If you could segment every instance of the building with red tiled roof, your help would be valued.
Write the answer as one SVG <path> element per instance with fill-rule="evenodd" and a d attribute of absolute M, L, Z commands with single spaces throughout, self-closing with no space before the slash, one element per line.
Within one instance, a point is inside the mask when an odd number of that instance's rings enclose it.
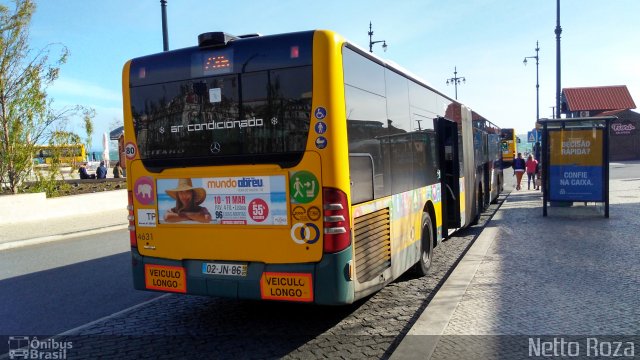
<path fill-rule="evenodd" d="M 577 88 L 564 88 L 562 94 L 562 112 L 568 115 L 566 117 L 582 117 L 597 116 L 605 111 L 635 109 L 636 106 L 625 84 L 618 86 L 583 87 Z"/>
<path fill-rule="evenodd" d="M 630 110 L 637 108 L 626 85 L 615 86 L 586 87 L 576 88 L 564 88 L 562 94 L 562 112 L 566 114 L 568 118 L 604 116 L 615 116 L 618 118 L 612 121 L 610 126 L 609 161 L 636 160 L 640 159 L 640 114 Z"/>

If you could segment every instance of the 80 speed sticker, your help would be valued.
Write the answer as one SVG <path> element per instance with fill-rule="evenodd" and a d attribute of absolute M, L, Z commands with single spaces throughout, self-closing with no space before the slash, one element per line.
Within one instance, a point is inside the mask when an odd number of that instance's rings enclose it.
<path fill-rule="evenodd" d="M 137 149 L 135 144 L 131 142 L 128 142 L 125 146 L 125 154 L 126 158 L 130 160 L 134 159 L 136 155 Z"/>

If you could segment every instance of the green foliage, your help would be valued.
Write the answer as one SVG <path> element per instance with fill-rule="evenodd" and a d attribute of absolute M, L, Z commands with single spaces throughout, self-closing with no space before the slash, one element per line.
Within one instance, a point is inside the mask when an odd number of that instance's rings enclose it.
<path fill-rule="evenodd" d="M 62 158 L 70 154 L 63 154 L 63 147 L 60 145 L 76 144 L 80 144 L 81 142 L 80 136 L 72 132 L 61 130 L 52 131 L 49 141 L 49 145 L 51 146 L 51 162 L 48 170 L 54 180 L 57 178 L 64 178 L 64 176 L 61 172 Z M 66 164 L 67 165 L 71 165 L 74 170 L 78 164 L 74 163 Z"/>
<path fill-rule="evenodd" d="M 66 61 L 69 53 L 65 46 L 58 44 L 51 44 L 42 49 L 35 51 L 29 47 L 28 28 L 36 7 L 33 0 L 13 0 L 14 7 L 11 11 L 8 6 L 0 4 L 0 186 L 7 187 L 15 194 L 33 176 L 39 176 L 33 172 L 33 157 L 36 144 L 52 143 L 62 144 L 56 133 L 65 133 L 66 121 L 71 117 L 83 112 L 86 131 L 93 131 L 92 119 L 95 111 L 80 106 L 68 107 L 57 110 L 52 107 L 53 101 L 47 97 L 46 89 L 58 78 L 60 68 Z M 48 172 L 53 176 L 59 176 L 59 168 Z M 69 143 L 81 143 L 78 136 L 66 139 L 75 141 Z M 53 48 L 58 48 L 57 55 L 52 56 Z"/>
<path fill-rule="evenodd" d="M 83 112 L 83 116 L 84 126 L 87 138 L 86 139 L 86 149 L 91 149 L 92 141 L 92 137 L 94 129 L 93 128 L 93 121 L 92 121 L 95 116 L 95 110 L 93 109 L 84 109 Z"/>
<path fill-rule="evenodd" d="M 47 197 L 55 197 L 59 196 L 70 188 L 70 185 L 63 181 L 59 181 L 56 176 L 56 173 L 51 171 L 42 172 L 38 171 L 35 171 L 36 181 L 34 182 L 27 188 L 24 190 L 32 193 L 45 192 Z"/>
<path fill-rule="evenodd" d="M 58 145 L 73 144 L 77 144 L 81 143 L 80 136 L 72 132 L 61 130 L 53 131 L 49 140 L 49 145 L 55 146 Z"/>

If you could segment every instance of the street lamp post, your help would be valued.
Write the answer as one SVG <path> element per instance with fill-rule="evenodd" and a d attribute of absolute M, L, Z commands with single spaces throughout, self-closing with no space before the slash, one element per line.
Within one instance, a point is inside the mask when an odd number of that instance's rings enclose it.
<path fill-rule="evenodd" d="M 168 37 L 167 20 L 166 5 L 166 0 L 160 0 L 161 6 L 162 25 L 163 39 L 163 51 L 167 51 L 169 50 Z"/>
<path fill-rule="evenodd" d="M 447 85 L 452 84 L 454 85 L 455 91 L 455 98 L 457 101 L 457 86 L 462 83 L 466 83 L 466 78 L 464 77 L 458 77 L 457 74 L 457 67 L 454 66 L 454 77 L 450 78 L 447 79 L 446 83 Z"/>
<path fill-rule="evenodd" d="M 373 41 L 372 37 L 374 33 L 372 30 L 372 24 L 370 21 L 370 25 L 368 34 L 370 39 L 369 43 L 369 47 L 371 54 L 373 51 L 373 45 L 377 43 L 382 43 L 383 52 L 384 50 L 386 53 L 387 45 L 385 40 L 375 41 Z"/>
<path fill-rule="evenodd" d="M 561 104 L 561 37 L 562 29 L 560 25 L 560 0 L 557 0 L 557 24 L 555 29 L 556 39 L 556 118 L 560 119 L 562 111 Z"/>
<path fill-rule="evenodd" d="M 539 112 L 539 49 L 539 44 L 537 40 L 536 45 L 536 49 L 535 47 L 536 55 L 534 56 L 529 56 L 524 58 L 523 62 L 526 67 L 527 64 L 527 59 L 535 59 L 536 61 L 536 123 L 540 117 Z"/>

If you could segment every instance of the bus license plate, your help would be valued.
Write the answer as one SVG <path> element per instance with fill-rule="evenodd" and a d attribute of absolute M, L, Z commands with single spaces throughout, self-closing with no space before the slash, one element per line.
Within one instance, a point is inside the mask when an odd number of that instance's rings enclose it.
<path fill-rule="evenodd" d="M 216 263 L 203 263 L 202 268 L 203 274 L 213 275 L 232 276 L 239 276 L 243 277 L 247 275 L 247 265 L 245 264 Z"/>

